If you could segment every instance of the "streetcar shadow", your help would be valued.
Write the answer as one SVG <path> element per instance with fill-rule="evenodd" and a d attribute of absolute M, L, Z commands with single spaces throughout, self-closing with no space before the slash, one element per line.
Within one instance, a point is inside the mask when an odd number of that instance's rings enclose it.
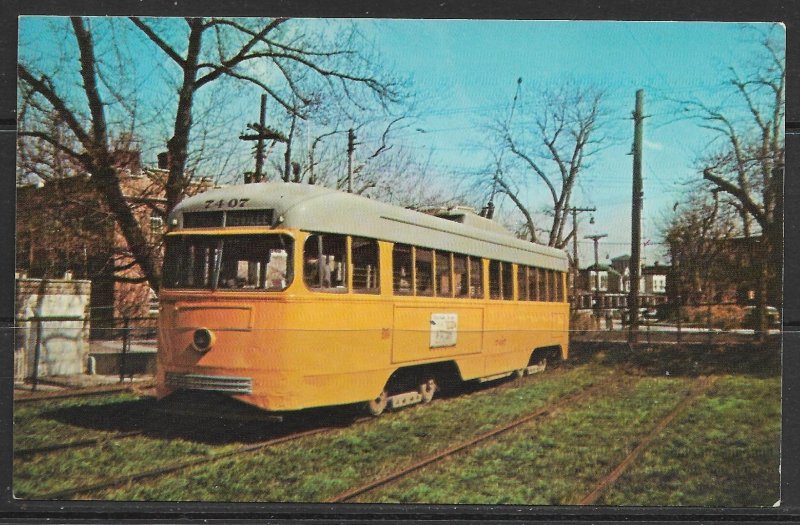
<path fill-rule="evenodd" d="M 659 376 L 684 376 L 691 377 L 726 374 L 747 376 L 760 378 L 777 377 L 781 375 L 781 356 L 779 344 L 771 343 L 765 346 L 744 344 L 732 345 L 717 344 L 713 345 L 701 344 L 693 344 L 680 347 L 674 346 L 641 344 L 637 345 L 606 343 L 601 342 L 591 343 L 582 342 L 572 345 L 569 365 L 577 366 L 591 363 L 638 375 Z"/>
<path fill-rule="evenodd" d="M 140 432 L 144 437 L 163 440 L 183 440 L 211 445 L 244 444 L 254 443 L 318 428 L 343 427 L 351 424 L 358 416 L 357 411 L 349 407 L 306 410 L 287 414 L 268 414 L 228 398 L 203 397 L 201 402 L 194 396 L 175 396 L 162 401 L 151 398 L 97 405 L 67 407 L 44 412 L 39 417 L 51 419 L 70 426 L 112 433 Z"/>

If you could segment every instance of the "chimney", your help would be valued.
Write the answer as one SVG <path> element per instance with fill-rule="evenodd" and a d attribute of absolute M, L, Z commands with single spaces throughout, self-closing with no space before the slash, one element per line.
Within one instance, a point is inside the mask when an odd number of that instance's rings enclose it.
<path fill-rule="evenodd" d="M 114 167 L 118 170 L 127 170 L 132 174 L 139 174 L 141 171 L 141 153 L 137 150 L 130 150 L 126 149 L 124 150 L 116 150 L 113 154 L 113 161 Z"/>
<path fill-rule="evenodd" d="M 157 155 L 158 163 L 158 168 L 165 170 L 169 169 L 169 152 L 162 152 Z"/>

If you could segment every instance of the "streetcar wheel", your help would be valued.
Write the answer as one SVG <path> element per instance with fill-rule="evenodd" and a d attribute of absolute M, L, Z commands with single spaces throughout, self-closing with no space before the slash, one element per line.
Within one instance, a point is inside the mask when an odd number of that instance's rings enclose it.
<path fill-rule="evenodd" d="M 542 357 L 536 360 L 531 359 L 529 366 L 526 370 L 526 374 L 529 375 L 539 372 L 540 373 L 545 371 L 547 367 L 547 357 Z M 532 370 L 532 367 L 537 367 L 537 370 Z"/>
<path fill-rule="evenodd" d="M 426 381 L 419 386 L 419 393 L 421 394 L 423 403 L 428 403 L 432 400 L 437 389 L 437 386 L 435 380 L 431 378 Z"/>
<path fill-rule="evenodd" d="M 387 407 L 388 397 L 386 390 L 383 390 L 379 396 L 367 402 L 367 409 L 371 416 L 378 416 L 382 414 Z"/>

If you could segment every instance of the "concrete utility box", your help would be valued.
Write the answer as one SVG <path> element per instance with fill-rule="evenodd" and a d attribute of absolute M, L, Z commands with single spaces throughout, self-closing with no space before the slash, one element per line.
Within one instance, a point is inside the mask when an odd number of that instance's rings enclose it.
<path fill-rule="evenodd" d="M 16 284 L 15 319 L 17 327 L 15 345 L 15 380 L 22 380 L 33 376 L 37 340 L 40 348 L 38 377 L 79 374 L 84 373 L 89 352 L 89 313 L 91 281 L 85 280 L 38 279 L 18 278 Z"/>

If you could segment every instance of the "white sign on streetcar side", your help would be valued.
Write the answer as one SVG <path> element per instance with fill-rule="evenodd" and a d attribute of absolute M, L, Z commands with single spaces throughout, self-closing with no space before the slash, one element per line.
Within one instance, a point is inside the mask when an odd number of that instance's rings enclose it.
<path fill-rule="evenodd" d="M 458 314 L 454 313 L 432 313 L 430 323 L 430 348 L 435 348 L 455 346 L 457 342 L 458 318 Z"/>

